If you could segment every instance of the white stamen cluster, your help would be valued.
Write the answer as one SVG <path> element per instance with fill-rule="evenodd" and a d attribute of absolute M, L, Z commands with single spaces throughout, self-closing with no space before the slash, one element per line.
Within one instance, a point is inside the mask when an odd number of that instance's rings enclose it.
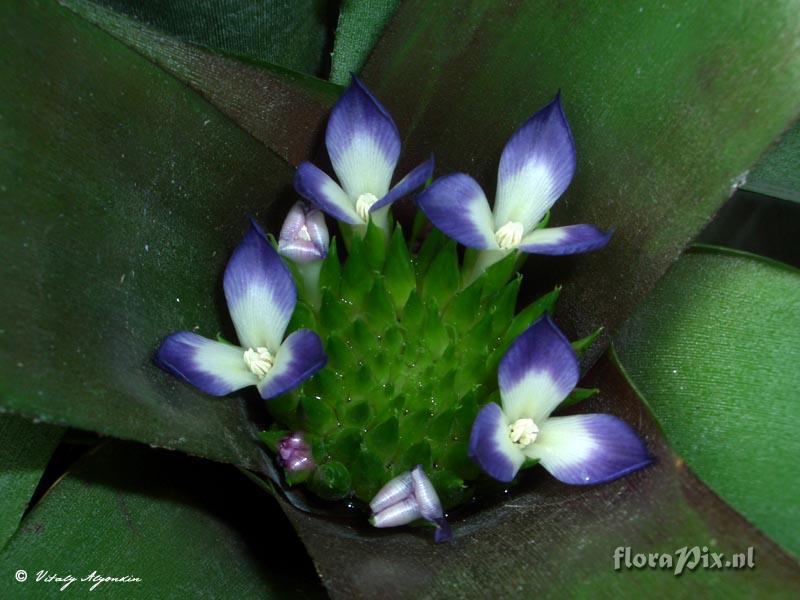
<path fill-rule="evenodd" d="M 359 196 L 356 202 L 356 212 L 361 219 L 365 222 L 368 222 L 371 207 L 379 200 L 373 193 L 364 193 Z"/>
<path fill-rule="evenodd" d="M 274 362 L 274 358 L 270 351 L 264 347 L 254 348 L 248 348 L 244 353 L 243 358 L 245 363 L 251 372 L 256 375 L 259 379 L 263 379 L 273 366 Z"/>
<path fill-rule="evenodd" d="M 509 426 L 509 434 L 512 442 L 520 448 L 525 448 L 535 441 L 539 432 L 539 428 L 531 418 L 521 418 Z"/>
<path fill-rule="evenodd" d="M 514 248 L 519 245 L 522 239 L 524 229 L 522 223 L 514 221 L 509 221 L 501 227 L 495 232 L 495 237 L 498 244 L 501 249 L 506 250 Z"/>

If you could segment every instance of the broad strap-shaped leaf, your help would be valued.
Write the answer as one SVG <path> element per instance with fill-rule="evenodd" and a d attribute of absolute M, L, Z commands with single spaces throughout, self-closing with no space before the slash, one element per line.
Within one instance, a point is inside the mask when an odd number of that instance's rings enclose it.
<path fill-rule="evenodd" d="M 800 203 L 800 122 L 783 135 L 779 143 L 766 154 L 753 168 L 748 174 L 742 189 Z"/>
<path fill-rule="evenodd" d="M 235 339 L 221 292 L 224 265 L 247 228 L 246 214 L 262 217 L 291 187 L 292 168 L 220 114 L 199 95 L 103 31 L 56 3 L 4 3 L 0 9 L 0 28 L 15 32 L 1 41 L 4 60 L 0 69 L 4 84 L 0 93 L 0 138 L 0 191 L 3 199 L 0 280 L 0 329 L 4 330 L 0 358 L 0 407 L 26 416 L 183 451 L 267 472 L 269 467 L 256 433 L 265 408 L 256 394 L 214 399 L 160 371 L 151 361 L 161 338 L 176 330 L 190 330 L 214 339 L 221 330 L 227 339 Z"/>
<path fill-rule="evenodd" d="M 599 589 L 607 597 L 627 597 L 633 588 L 646 588 L 655 598 L 701 594 L 715 598 L 780 595 L 800 587 L 800 569 L 795 561 L 707 489 L 667 446 L 655 421 L 615 363 L 605 357 L 594 366 L 582 385 L 601 388 L 600 394 L 580 404 L 573 413 L 611 413 L 632 424 L 656 459 L 651 467 L 608 484 L 580 488 L 560 483 L 541 470 L 526 471 L 517 489 L 467 513 L 465 519 L 451 519 L 454 537 L 452 545 L 434 546 L 427 530 L 400 530 L 381 532 L 361 526 L 359 522 L 346 526 L 283 506 L 301 536 L 333 598 L 422 598 L 483 597 L 490 588 L 493 597 L 517 598 L 594 596 Z M 726 560 L 753 547 L 755 569 L 697 569 L 677 578 L 670 569 L 635 569 L 614 570 L 615 549 L 630 547 L 631 553 L 664 553 L 672 555 L 675 569 L 679 550 L 684 547 L 725 554 Z"/>
<path fill-rule="evenodd" d="M 341 0 L 331 60 L 330 80 L 341 85 L 347 85 L 350 80 L 350 74 L 361 69 L 387 23 L 399 5 L 400 0 Z"/>
<path fill-rule="evenodd" d="M 89 0 L 95 4 L 115 10 L 177 38 L 226 53 L 275 64 L 290 69 L 311 74 L 323 75 L 328 41 L 329 16 L 326 0 L 275 0 L 267 2 L 260 0 L 194 0 L 187 2 L 176 0 Z"/>
<path fill-rule="evenodd" d="M 800 404 L 797 398 L 800 381 L 800 270 L 771 261 L 730 251 L 697 248 L 682 257 L 665 275 L 653 292 L 621 330 L 614 342 L 621 360 L 637 387 L 642 391 L 671 444 L 706 483 L 746 517 L 789 550 L 800 556 L 800 478 L 796 472 L 800 446 L 796 432 L 800 416 Z"/>
<path fill-rule="evenodd" d="M 63 435 L 63 428 L 42 424 L 36 424 L 15 415 L 0 415 L 0 446 L 3 450 L 0 454 L 0 549 L 17 529 L 45 468 Z"/>
<path fill-rule="evenodd" d="M 800 239 L 800 202 L 765 196 L 740 188 L 722 207 L 712 220 L 694 240 L 694 244 L 718 246 L 743 251 L 782 262 L 800 268 L 800 245 L 791 242 Z"/>
<path fill-rule="evenodd" d="M 741 176 L 797 115 L 800 92 L 800 52 L 795 52 L 800 38 L 800 15 L 794 2 L 731 4 L 700 11 L 692 1 L 666 4 L 649 0 L 633 6 L 596 0 L 579 4 L 554 1 L 509 3 L 498 0 L 476 0 L 460 3 L 457 11 L 445 0 L 410 0 L 401 5 L 363 70 L 365 80 L 381 98 L 386 98 L 407 143 L 404 159 L 410 166 L 435 151 L 438 176 L 461 170 L 475 176 L 491 198 L 502 149 L 512 133 L 559 90 L 577 145 L 577 168 L 571 186 L 553 208 L 551 226 L 591 222 L 604 231 L 616 226 L 616 235 L 604 251 L 575 258 L 530 258 L 527 263 L 537 287 L 523 291 L 531 297 L 562 282 L 564 289 L 557 313 L 559 323 L 571 338 L 583 336 L 602 325 L 613 333 L 724 199 Z M 591 360 L 604 346 L 599 344 L 587 360 Z"/>
<path fill-rule="evenodd" d="M 104 597 L 137 598 L 325 598 L 324 592 L 303 549 L 276 506 L 234 469 L 132 444 L 108 442 L 83 457 L 48 492 L 26 518 L 20 529 L 0 555 L 0 597 L 11 598 Z M 94 571 L 104 577 L 139 577 L 139 582 L 105 582 L 89 592 L 95 581 L 80 581 Z M 35 581 L 39 570 L 62 577 L 70 574 L 78 580 L 59 593 L 62 582 Z M 28 575 L 26 582 L 15 581 L 14 573 L 22 568 Z"/>
<path fill-rule="evenodd" d="M 321 144 L 321 138 L 327 113 L 342 88 L 307 75 L 289 71 L 263 62 L 239 60 L 233 57 L 220 55 L 165 34 L 119 12 L 105 8 L 90 0 L 60 0 L 68 7 L 146 57 L 166 71 L 190 86 L 254 137 L 293 165 L 311 157 Z"/>

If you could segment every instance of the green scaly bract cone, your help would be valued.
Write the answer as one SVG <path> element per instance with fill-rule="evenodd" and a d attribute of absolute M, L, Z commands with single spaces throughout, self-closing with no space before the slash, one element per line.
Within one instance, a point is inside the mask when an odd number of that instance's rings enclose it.
<path fill-rule="evenodd" d="M 497 365 L 513 339 L 545 312 L 551 312 L 559 293 L 556 289 L 514 315 L 521 277 L 515 274 L 516 252 L 491 267 L 470 285 L 460 291 L 462 278 L 455 243 L 435 230 L 427 238 L 416 256 L 412 258 L 400 227 L 396 227 L 388 245 L 383 231 L 370 224 L 364 237 L 352 236 L 347 260 L 341 264 L 334 239 L 320 275 L 322 302 L 318 313 L 300 301 L 289 330 L 305 327 L 316 331 L 324 341 L 329 363 L 321 372 L 292 392 L 266 403 L 276 422 L 262 437 L 272 449 L 290 432 L 303 431 L 312 447 L 317 470 L 289 475 L 288 484 L 304 482 L 318 495 L 329 500 L 353 496 L 367 503 L 387 481 L 421 463 L 446 508 L 469 500 L 479 469 L 467 455 L 470 429 L 481 405 L 498 400 Z"/>

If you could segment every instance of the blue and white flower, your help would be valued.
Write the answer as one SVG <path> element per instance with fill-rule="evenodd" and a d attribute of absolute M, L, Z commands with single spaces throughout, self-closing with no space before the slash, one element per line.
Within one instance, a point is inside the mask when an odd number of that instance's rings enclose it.
<path fill-rule="evenodd" d="M 435 226 L 464 246 L 486 251 L 487 257 L 483 261 L 485 267 L 513 251 L 551 255 L 575 254 L 600 249 L 608 243 L 611 235 L 591 225 L 575 225 L 547 228 L 540 227 L 549 210 L 570 184 L 575 170 L 576 156 L 574 140 L 558 95 L 553 101 L 535 114 L 513 134 L 504 149 L 500 160 L 496 196 L 492 210 L 480 185 L 471 177 L 462 173 L 455 173 L 438 179 L 418 196 L 418 205 Z"/>
<path fill-rule="evenodd" d="M 421 465 L 417 465 L 412 471 L 401 474 L 390 481 L 377 493 L 369 504 L 373 514 L 370 520 L 373 526 L 380 528 L 394 527 L 404 525 L 422 518 L 434 524 L 436 528 L 434 539 L 436 543 L 446 542 L 452 538 L 451 529 L 445 517 L 439 497 Z"/>
<path fill-rule="evenodd" d="M 298 167 L 295 179 L 295 188 L 298 193 L 335 219 L 354 226 L 364 226 L 371 219 L 382 228 L 387 227 L 389 206 L 423 185 L 432 175 L 434 163 L 432 158 L 418 166 L 390 189 L 391 181 L 400 155 L 401 143 L 399 132 L 389 112 L 357 77 L 353 76 L 352 82 L 333 107 L 327 127 L 325 140 L 328 153 L 339 183 L 310 162 L 303 162 Z"/>
<path fill-rule="evenodd" d="M 572 416 L 550 416 L 575 387 L 579 377 L 579 364 L 571 345 L 549 317 L 545 316 L 537 321 L 515 340 L 500 363 L 498 377 L 502 407 L 495 403 L 489 403 L 481 409 L 473 425 L 469 446 L 469 454 L 487 474 L 500 481 L 511 481 L 527 459 L 535 460 L 560 481 L 571 484 L 588 485 L 610 481 L 645 467 L 652 461 L 641 439 L 624 421 L 608 414 L 591 414 Z"/>
<path fill-rule="evenodd" d="M 253 221 L 251 229 L 234 252 L 226 267 L 223 284 L 226 301 L 241 346 L 211 340 L 189 331 L 174 333 L 163 341 L 156 354 L 156 362 L 159 366 L 211 395 L 221 396 L 251 385 L 256 385 L 262 398 L 268 399 L 289 391 L 319 371 L 328 362 L 320 338 L 313 331 L 301 329 L 283 338 L 296 304 L 296 289 L 289 271 L 258 225 Z"/>

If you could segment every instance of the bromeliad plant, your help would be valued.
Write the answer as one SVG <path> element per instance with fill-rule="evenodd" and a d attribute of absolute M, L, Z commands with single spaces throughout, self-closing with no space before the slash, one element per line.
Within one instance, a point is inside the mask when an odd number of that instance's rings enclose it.
<path fill-rule="evenodd" d="M 157 354 L 158 364 L 210 394 L 221 395 L 255 384 L 275 421 L 262 437 L 283 465 L 288 485 L 304 484 L 324 499 L 354 498 L 370 503 L 374 527 L 392 527 L 423 519 L 436 526 L 436 542 L 451 537 L 443 510 L 471 499 L 482 472 L 498 481 L 511 482 L 520 470 L 540 464 L 559 480 L 575 485 L 604 483 L 646 466 L 650 460 L 644 445 L 627 424 L 610 415 L 550 416 L 562 405 L 587 397 L 588 391 L 575 389 L 579 376 L 578 355 L 595 336 L 570 344 L 549 317 L 559 292 L 555 290 L 514 314 L 522 276 L 515 273 L 522 253 L 571 254 L 602 248 L 612 235 L 587 224 L 545 229 L 550 208 L 569 185 L 575 168 L 575 145 L 558 97 L 515 132 L 502 153 L 493 210 L 478 184 L 466 174 L 447 175 L 419 194 L 418 205 L 440 231 L 432 231 L 415 251 L 425 223 L 419 215 L 408 239 L 390 216 L 391 203 L 420 189 L 433 173 L 433 159 L 421 164 L 390 189 L 400 150 L 399 132 L 387 110 L 356 77 L 332 111 L 326 134 L 326 147 L 339 183 L 309 162 L 299 165 L 294 186 L 303 199 L 290 210 L 275 247 L 255 223 L 228 263 L 224 280 L 225 295 L 241 346 L 181 331 L 165 339 Z M 342 261 L 320 210 L 338 220 L 348 258 Z M 461 265 L 455 240 L 469 248 Z"/>

